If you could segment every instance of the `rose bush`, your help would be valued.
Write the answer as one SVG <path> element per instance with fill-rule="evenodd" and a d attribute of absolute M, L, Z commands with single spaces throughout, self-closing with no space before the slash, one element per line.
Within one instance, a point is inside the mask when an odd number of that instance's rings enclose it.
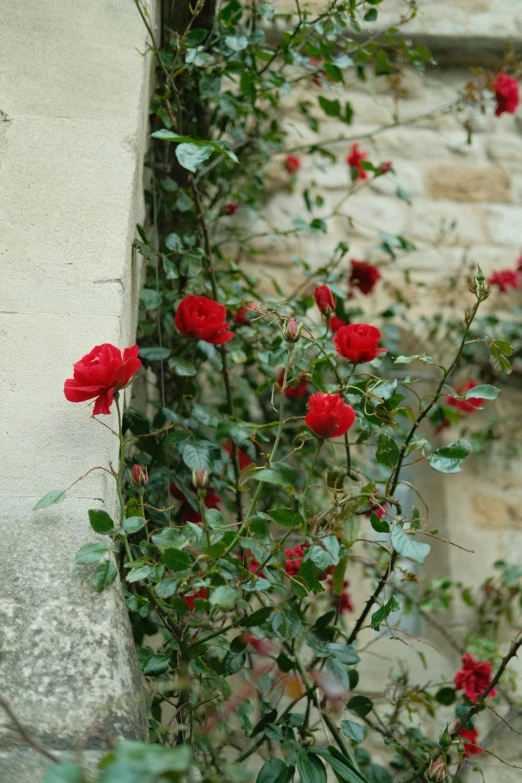
<path fill-rule="evenodd" d="M 152 181 L 147 198 L 154 231 L 139 225 L 137 247 L 145 259 L 147 279 L 142 291 L 138 348 L 97 347 L 77 364 L 63 391 L 72 403 L 96 399 L 93 415 L 108 414 L 116 401 L 119 468 L 101 466 L 115 478 L 120 506 L 116 520 L 100 508 L 88 511 L 94 539 L 80 548 L 75 563 L 89 571 L 94 591 L 106 590 L 120 576 L 147 691 L 150 743 L 118 743 L 101 764 L 99 783 L 131 780 L 284 783 L 325 783 L 328 773 L 347 783 L 382 783 L 458 779 L 469 758 L 488 752 L 482 710 L 506 703 L 499 679 L 522 643 L 517 639 L 500 653 L 500 625 L 513 626 L 514 608 L 522 593 L 522 570 L 501 561 L 478 592 L 442 577 L 430 583 L 421 572 L 437 534 L 421 501 L 404 500 L 412 466 L 419 462 L 451 479 L 464 467 L 473 445 L 463 436 L 437 444 L 438 430 L 464 426 L 492 405 L 510 369 L 511 335 L 479 309 L 492 291 L 479 268 L 462 288 L 458 319 L 434 325 L 415 355 L 403 355 L 392 305 L 369 314 L 368 296 L 385 284 L 386 266 L 350 258 L 344 241 L 314 270 L 295 258 L 304 280 L 293 292 L 267 293 L 240 263 L 259 256 L 255 240 L 267 233 L 252 228 L 271 196 L 268 165 L 274 163 L 286 188 L 298 188 L 306 156 L 336 157 L 321 139 L 320 121 L 306 100 L 298 106 L 315 138 L 298 151 L 289 145 L 281 104 L 297 82 L 305 81 L 324 115 L 350 125 L 354 108 L 327 92 L 343 82 L 346 67 L 397 79 L 402 62 L 422 71 L 431 54 L 392 33 L 361 43 L 359 31 L 378 19 L 378 2 L 326 6 L 318 16 L 299 9 L 297 19 L 271 4 L 226 1 L 210 26 L 199 19 L 204 4 L 196 2 L 188 28 L 166 30 L 162 44 L 153 43 L 160 80 L 153 104 Z M 428 624 L 459 599 L 474 610 L 472 624 L 459 640 L 445 634 L 463 657 L 463 668 L 442 683 L 428 671 L 422 679 L 404 669 L 392 672 L 384 695 L 378 694 L 361 664 L 369 644 L 384 636 L 412 642 L 401 621 L 408 612 Z M 456 97 L 455 108 L 477 103 L 492 114 L 516 110 L 513 78 L 502 69 Z M 374 164 L 360 143 L 347 136 L 341 154 L 349 167 L 347 195 L 393 172 L 392 160 Z M 122 392 L 142 364 L 157 378 L 158 391 L 145 412 L 122 407 Z M 306 220 L 299 214 L 283 234 L 327 234 L 329 218 L 313 216 L 311 193 L 303 191 Z M 66 763 L 51 769 L 45 782 L 90 780 L 80 765 Z M 405 237 L 386 237 L 381 245 L 391 258 L 414 249 Z M 517 277 L 516 272 L 490 280 L 501 296 Z M 269 41 L 264 33 L 269 25 L 289 30 Z M 64 497 L 54 490 L 38 504 L 41 508 Z M 491 367 L 485 383 L 474 367 Z M 455 708 L 455 723 L 448 724 L 447 707 Z M 422 372 L 430 373 L 425 389 L 418 384 Z M 146 5 L 134 0 L 146 21 Z"/>

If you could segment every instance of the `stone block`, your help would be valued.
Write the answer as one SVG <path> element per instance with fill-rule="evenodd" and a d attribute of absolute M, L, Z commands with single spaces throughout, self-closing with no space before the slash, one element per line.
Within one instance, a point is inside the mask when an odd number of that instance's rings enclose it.
<path fill-rule="evenodd" d="M 511 202 L 511 183 L 509 173 L 503 168 L 496 166 L 480 166 L 447 164 L 430 167 L 426 172 L 426 179 L 429 192 L 433 199 L 463 202 Z"/>
<path fill-rule="evenodd" d="M 493 205 L 485 208 L 486 224 L 490 239 L 496 244 L 501 245 L 508 245 L 512 247 L 520 246 L 522 243 L 522 232 L 521 228 L 522 214 L 522 207 L 510 206 L 501 206 Z"/>
<path fill-rule="evenodd" d="M 519 171 L 522 169 L 522 139 L 514 133 L 496 133 L 489 135 L 486 146 L 488 157 L 494 162 Z"/>
<path fill-rule="evenodd" d="M 408 235 L 412 237 L 414 242 L 416 238 L 428 242 L 435 242 L 440 244 L 470 246 L 477 244 L 484 244 L 483 216 L 479 208 L 455 203 L 451 201 L 439 201 L 435 203 L 424 199 L 417 199 L 414 203 L 410 212 L 410 222 L 407 229 Z"/>

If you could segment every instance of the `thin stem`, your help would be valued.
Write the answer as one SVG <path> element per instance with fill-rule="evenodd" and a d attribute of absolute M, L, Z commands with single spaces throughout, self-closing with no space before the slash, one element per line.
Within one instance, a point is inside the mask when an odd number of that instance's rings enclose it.
<path fill-rule="evenodd" d="M 13 723 L 24 741 L 34 749 L 37 752 L 44 756 L 54 763 L 58 763 L 59 759 L 45 748 L 34 740 L 33 739 L 15 715 L 7 701 L 0 697 L 0 705 L 6 713 Z"/>
<path fill-rule="evenodd" d="M 115 392 L 114 398 L 116 405 L 118 421 L 118 434 L 120 447 L 119 450 L 119 463 L 118 472 L 115 477 L 118 497 L 120 506 L 120 529 L 122 529 L 124 524 L 126 511 L 125 503 L 122 490 L 123 475 L 125 467 L 125 443 L 123 435 L 122 418 L 119 397 L 119 392 Z M 125 549 L 129 562 L 132 562 L 133 558 L 127 536 L 125 533 L 123 538 Z"/>

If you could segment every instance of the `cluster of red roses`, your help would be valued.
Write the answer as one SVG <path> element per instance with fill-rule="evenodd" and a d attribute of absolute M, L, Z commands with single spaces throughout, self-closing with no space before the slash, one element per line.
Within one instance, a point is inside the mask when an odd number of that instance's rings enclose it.
<path fill-rule="evenodd" d="M 462 690 L 465 696 L 471 703 L 476 704 L 482 694 L 490 687 L 492 679 L 492 665 L 490 661 L 478 661 L 469 653 L 464 653 L 462 660 L 462 668 L 456 672 L 454 680 L 456 690 Z M 475 727 L 462 728 L 457 735 L 463 739 L 464 753 L 466 757 L 484 752 L 477 744 L 478 732 Z M 498 691 L 494 686 L 486 696 L 495 697 Z"/>
<path fill-rule="evenodd" d="M 506 293 L 509 288 L 517 289 L 522 287 L 522 256 L 520 256 L 515 269 L 506 269 L 498 271 L 494 271 L 491 276 L 487 279 L 488 284 L 492 286 L 496 286 L 501 293 Z"/>

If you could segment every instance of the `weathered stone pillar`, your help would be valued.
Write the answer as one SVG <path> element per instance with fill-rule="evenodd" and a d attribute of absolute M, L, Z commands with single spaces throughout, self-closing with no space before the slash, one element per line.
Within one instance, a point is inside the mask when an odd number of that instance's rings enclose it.
<path fill-rule="evenodd" d="M 68 404 L 62 393 L 64 379 L 71 375 L 72 364 L 97 344 L 109 341 L 123 348 L 135 341 L 138 262 L 132 250 L 136 222 L 142 218 L 142 182 L 143 154 L 152 70 L 143 23 L 132 0 L 40 0 L 0 0 L 0 192 L 1 238 L 0 339 L 2 347 L 0 465 L 0 693 L 33 738 L 58 757 L 68 750 L 93 758 L 117 736 L 145 738 L 146 724 L 142 687 L 124 602 L 116 585 L 99 596 L 90 584 L 91 568 L 73 564 L 78 548 L 93 537 L 87 518 L 87 508 L 103 506 L 112 514 L 115 509 L 114 483 L 106 473 L 96 472 L 74 487 L 62 503 L 34 513 L 35 502 L 53 488 L 63 489 L 91 467 L 116 459 L 117 442 L 110 432 L 91 419 L 89 406 Z M 0 780 L 4 783 L 39 783 L 48 761 L 25 744 L 5 713 L 0 708 Z M 148 0 L 153 18 L 154 0 Z"/>

